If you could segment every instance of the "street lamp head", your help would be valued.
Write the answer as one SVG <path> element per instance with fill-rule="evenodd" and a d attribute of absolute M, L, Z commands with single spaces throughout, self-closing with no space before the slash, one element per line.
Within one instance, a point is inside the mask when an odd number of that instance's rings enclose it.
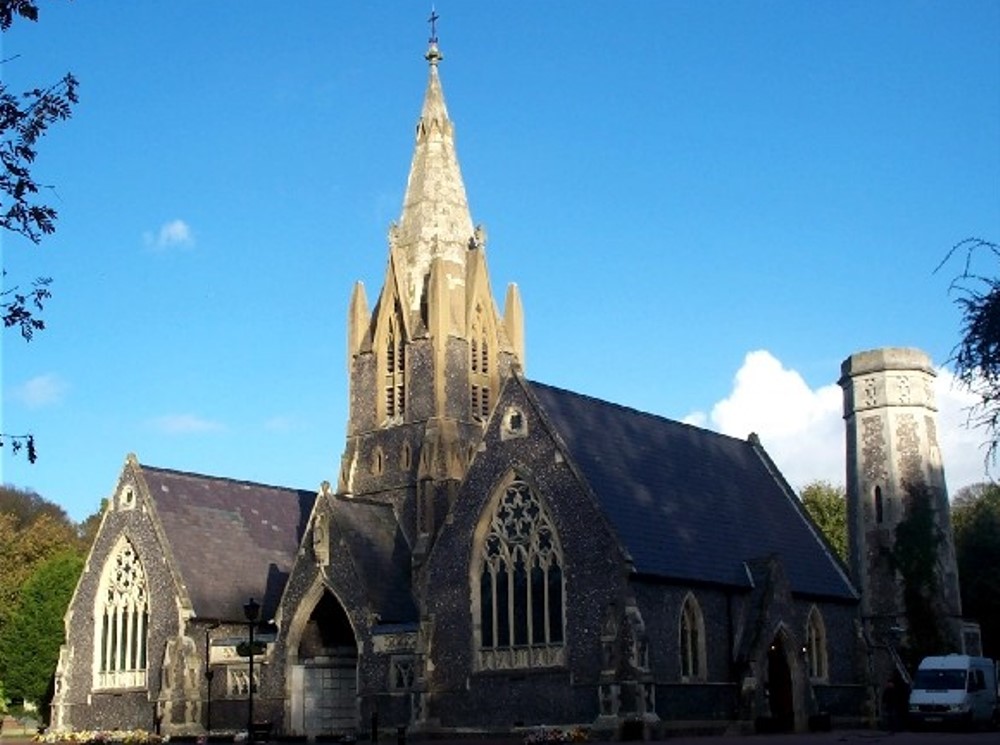
<path fill-rule="evenodd" d="M 252 596 L 247 603 L 243 606 L 246 619 L 250 622 L 254 622 L 258 620 L 260 609 L 260 604 L 255 601 Z"/>

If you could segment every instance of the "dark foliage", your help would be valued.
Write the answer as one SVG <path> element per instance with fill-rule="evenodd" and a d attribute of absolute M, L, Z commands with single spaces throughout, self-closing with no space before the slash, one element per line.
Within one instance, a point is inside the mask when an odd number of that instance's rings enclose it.
<path fill-rule="evenodd" d="M 3 200 L 0 204 L 0 227 L 23 236 L 38 244 L 43 236 L 54 232 L 57 213 L 53 207 L 39 200 L 40 185 L 31 170 L 36 157 L 38 141 L 53 123 L 70 118 L 73 105 L 78 102 L 77 81 L 70 73 L 61 80 L 46 89 L 37 88 L 20 94 L 11 93 L 4 84 L 0 82 L 0 190 Z M 29 341 L 35 332 L 44 328 L 44 323 L 37 315 L 50 295 L 50 278 L 37 278 L 28 291 L 16 286 L 3 292 L 1 306 L 5 328 L 17 327 L 24 338 Z"/>
<path fill-rule="evenodd" d="M 963 384 L 977 396 L 978 400 L 969 413 L 970 423 L 985 426 L 989 434 L 986 457 L 988 463 L 995 462 L 1000 438 L 1000 333 L 1000 280 L 992 272 L 985 274 L 973 269 L 974 261 L 985 254 L 992 266 L 1000 257 L 1000 244 L 977 238 L 968 238 L 958 243 L 951 249 L 938 269 L 955 256 L 965 254 L 962 272 L 953 280 L 950 290 L 955 296 L 955 301 L 962 313 L 961 339 L 952 352 L 951 362 L 955 365 L 956 374 Z"/>
<path fill-rule="evenodd" d="M 964 615 L 980 623 L 984 655 L 995 659 L 1000 657 L 1000 484 L 990 483 L 963 488 L 956 494 L 952 508 L 952 519 Z"/>
<path fill-rule="evenodd" d="M 36 3 L 32 0 L 0 0 L 0 30 L 7 30 L 11 25 L 16 16 L 20 16 L 28 20 L 37 21 L 38 11 Z"/>
<path fill-rule="evenodd" d="M 69 73 L 53 84 L 19 93 L 10 91 L 0 77 L 0 228 L 23 236 L 36 244 L 55 230 L 56 210 L 42 198 L 41 190 L 48 188 L 37 181 L 32 169 L 36 158 L 38 143 L 52 125 L 71 116 L 73 106 L 78 102 L 76 77 Z M 33 280 L 28 289 L 17 284 L 0 292 L 0 311 L 5 329 L 16 328 L 27 342 L 46 326 L 40 315 L 50 295 L 51 278 L 40 277 Z M 0 0 L 0 29 L 7 31 L 18 17 L 32 22 L 38 20 L 38 8 L 35 0 Z M 14 453 L 25 450 L 29 462 L 34 463 L 37 457 L 34 439 L 30 434 L 0 436 L 0 446 L 8 440 Z M 3 64 L 10 64 L 13 60 L 5 60 Z"/>
<path fill-rule="evenodd" d="M 65 510 L 59 505 L 47 500 L 36 492 L 30 489 L 23 489 L 10 485 L 3 485 L 0 489 L 0 514 L 12 515 L 14 519 L 13 528 L 19 531 L 27 529 L 42 515 L 47 515 L 58 523 L 67 525 L 71 522 Z"/>
<path fill-rule="evenodd" d="M 929 487 L 922 481 L 904 482 L 907 505 L 906 516 L 895 528 L 895 542 L 891 556 L 892 563 L 902 579 L 904 604 L 908 621 L 908 632 L 903 651 L 908 663 L 914 668 L 923 657 L 953 652 L 958 648 L 948 629 L 946 613 L 942 600 L 939 573 L 939 550 L 945 538 L 936 519 L 933 495 Z"/>

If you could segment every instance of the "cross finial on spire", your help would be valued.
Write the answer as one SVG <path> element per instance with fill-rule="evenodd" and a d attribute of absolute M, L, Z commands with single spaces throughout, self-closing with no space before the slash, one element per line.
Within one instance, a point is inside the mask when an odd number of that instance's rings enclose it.
<path fill-rule="evenodd" d="M 432 9 L 431 14 L 428 20 L 431 26 L 431 35 L 428 42 L 432 45 L 435 45 L 439 42 L 436 34 L 436 22 L 440 18 L 432 4 Z"/>
<path fill-rule="evenodd" d="M 428 21 L 431 27 L 431 34 L 429 40 L 429 47 L 425 57 L 432 66 L 436 66 L 443 57 L 438 48 L 438 40 L 436 30 L 436 23 L 440 19 L 432 4 L 432 11 Z"/>

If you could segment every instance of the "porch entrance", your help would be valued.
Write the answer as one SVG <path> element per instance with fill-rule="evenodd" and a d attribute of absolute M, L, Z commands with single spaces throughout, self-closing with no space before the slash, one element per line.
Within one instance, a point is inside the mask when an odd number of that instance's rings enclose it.
<path fill-rule="evenodd" d="M 298 663 L 291 669 L 291 728 L 294 733 L 312 736 L 356 732 L 358 725 L 357 673 L 358 656 L 356 639 L 346 614 L 339 602 L 331 593 L 325 592 L 315 607 L 303 632 L 298 651 Z"/>
<path fill-rule="evenodd" d="M 768 690 L 772 721 L 775 731 L 786 732 L 794 730 L 795 723 L 792 676 L 783 636 L 779 633 L 771 644 L 768 654 Z"/>

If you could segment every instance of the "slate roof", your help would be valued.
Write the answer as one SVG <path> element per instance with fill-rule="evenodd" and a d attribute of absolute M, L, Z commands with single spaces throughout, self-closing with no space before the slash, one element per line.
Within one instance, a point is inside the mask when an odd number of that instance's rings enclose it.
<path fill-rule="evenodd" d="M 371 502 L 352 497 L 333 497 L 332 518 L 341 531 L 341 535 L 367 592 L 370 606 L 378 614 L 380 624 L 396 624 L 417 621 L 418 615 L 411 591 L 411 551 L 399 525 L 393 507 L 387 503 Z"/>
<path fill-rule="evenodd" d="M 594 494 L 641 574 L 686 581 L 698 581 L 748 588 L 751 584 L 744 561 L 774 553 L 780 555 L 793 592 L 833 598 L 854 599 L 858 596 L 839 564 L 815 533 L 798 501 L 759 445 L 540 383 L 528 381 L 528 387 Z"/>
<path fill-rule="evenodd" d="M 143 465 L 141 469 L 161 524 L 196 613 L 199 617 L 226 620 L 244 620 L 243 604 L 252 596 L 262 605 L 261 620 L 273 618 L 317 495 L 311 492 L 157 468 Z"/>

